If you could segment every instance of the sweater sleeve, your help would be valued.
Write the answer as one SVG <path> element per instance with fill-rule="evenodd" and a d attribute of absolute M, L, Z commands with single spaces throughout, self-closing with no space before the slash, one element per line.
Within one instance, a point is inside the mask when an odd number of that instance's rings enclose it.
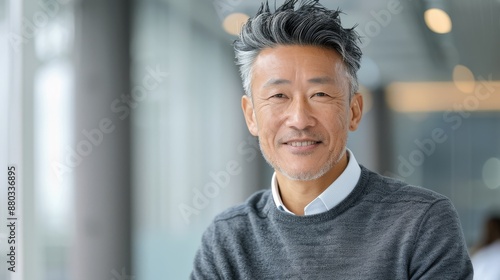
<path fill-rule="evenodd" d="M 473 271 L 458 216 L 451 202 L 447 199 L 441 199 L 430 205 L 422 219 L 413 245 L 414 249 L 411 258 L 409 268 L 410 279 L 451 279 L 455 280 L 460 279 L 473 279 Z"/>
<path fill-rule="evenodd" d="M 204 233 L 202 237 L 202 242 L 201 246 L 197 252 L 195 257 L 193 270 L 190 276 L 190 280 L 201 279 L 222 279 L 218 274 L 213 254 L 214 250 L 213 246 L 217 246 L 216 245 L 214 225 L 213 222 L 207 229 Z"/>

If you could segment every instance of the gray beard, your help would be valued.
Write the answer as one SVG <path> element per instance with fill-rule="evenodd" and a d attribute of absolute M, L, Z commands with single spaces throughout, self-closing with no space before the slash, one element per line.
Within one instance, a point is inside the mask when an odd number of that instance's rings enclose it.
<path fill-rule="evenodd" d="M 337 158 L 330 157 L 326 163 L 320 168 L 320 170 L 315 173 L 308 171 L 296 174 L 291 174 L 287 172 L 280 167 L 266 156 L 261 145 L 262 144 L 258 140 L 261 153 L 268 164 L 273 168 L 291 180 L 300 181 L 310 181 L 315 180 L 323 176 L 337 164 L 339 163 L 343 156 L 346 151 L 346 144 L 344 144 L 343 149 L 339 154 Z"/>

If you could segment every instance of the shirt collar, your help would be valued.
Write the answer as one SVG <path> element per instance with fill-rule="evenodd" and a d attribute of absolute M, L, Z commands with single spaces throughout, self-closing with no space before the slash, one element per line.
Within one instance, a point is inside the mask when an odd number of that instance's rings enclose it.
<path fill-rule="evenodd" d="M 305 215 L 311 215 L 325 212 L 336 206 L 350 194 L 356 185 L 361 175 L 361 169 L 352 152 L 348 149 L 346 149 L 348 156 L 348 165 L 341 175 L 322 193 L 305 207 L 304 210 Z M 274 172 L 272 177 L 271 188 L 273 198 L 277 208 L 288 213 L 293 214 L 293 212 L 289 211 L 282 202 L 276 176 L 276 172 Z"/>

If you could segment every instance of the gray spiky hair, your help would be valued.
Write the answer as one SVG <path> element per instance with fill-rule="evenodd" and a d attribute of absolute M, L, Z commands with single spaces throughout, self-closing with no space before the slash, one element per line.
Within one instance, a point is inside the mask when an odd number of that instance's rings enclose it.
<path fill-rule="evenodd" d="M 257 56 L 261 50 L 279 45 L 306 45 L 317 46 L 335 50 L 342 56 L 350 82 L 350 97 L 358 90 L 357 74 L 360 64 L 362 53 L 358 45 L 361 37 L 354 31 L 355 27 L 343 29 L 339 15 L 343 12 L 339 10 L 329 10 L 320 4 L 318 0 L 302 0 L 296 9 L 297 0 L 286 0 L 283 5 L 271 12 L 268 1 L 262 3 L 256 15 L 248 20 L 244 25 L 238 39 L 234 43 L 236 62 L 239 67 L 244 89 L 247 95 L 251 95 L 252 66 Z"/>

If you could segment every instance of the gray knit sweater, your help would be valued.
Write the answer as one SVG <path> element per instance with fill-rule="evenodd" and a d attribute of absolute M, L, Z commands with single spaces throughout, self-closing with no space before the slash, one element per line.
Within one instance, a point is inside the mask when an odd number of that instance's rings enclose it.
<path fill-rule="evenodd" d="M 191 279 L 392 279 L 472 279 L 472 268 L 456 211 L 447 198 L 434 192 L 379 175 L 362 167 L 361 179 L 350 195 L 338 205 L 326 212 L 308 216 L 295 216 L 277 209 L 269 190 L 257 192 L 242 205 L 230 209 L 218 215 L 203 235 L 201 247 L 196 255 Z"/>

